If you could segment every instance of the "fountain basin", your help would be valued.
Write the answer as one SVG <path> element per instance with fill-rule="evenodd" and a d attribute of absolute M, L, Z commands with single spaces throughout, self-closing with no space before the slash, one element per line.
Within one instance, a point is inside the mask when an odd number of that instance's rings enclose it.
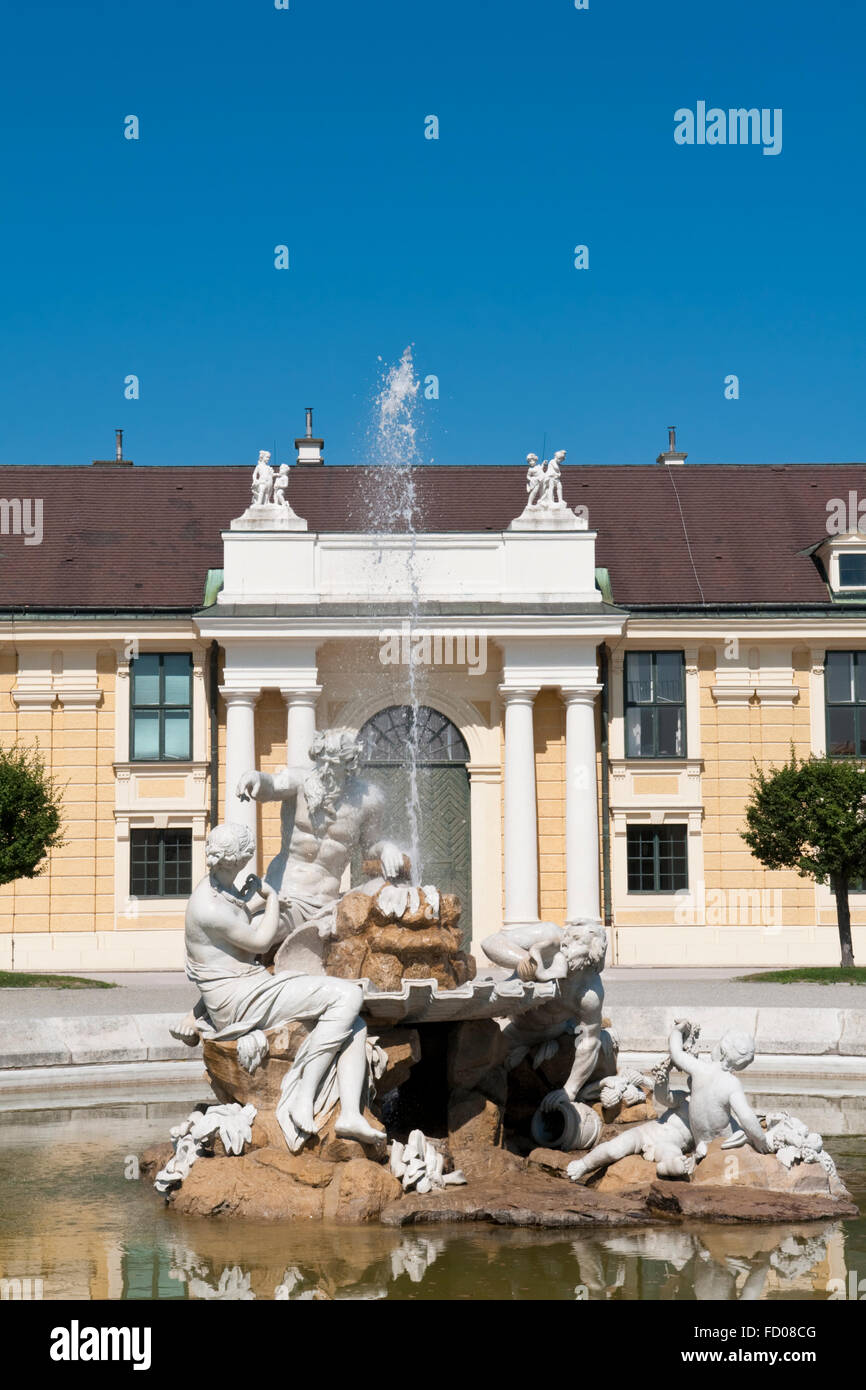
<path fill-rule="evenodd" d="M 489 978 L 475 979 L 454 988 L 440 989 L 435 980 L 404 979 L 399 989 L 385 991 L 375 989 L 367 979 L 360 981 L 364 991 L 362 1015 L 368 1024 L 423 1023 L 444 1023 L 515 1016 L 554 998 L 556 982 L 524 982 L 518 979 L 494 980 Z"/>

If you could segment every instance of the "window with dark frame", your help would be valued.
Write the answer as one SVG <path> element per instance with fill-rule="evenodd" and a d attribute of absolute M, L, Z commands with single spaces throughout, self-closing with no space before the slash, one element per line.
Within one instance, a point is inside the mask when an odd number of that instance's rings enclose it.
<path fill-rule="evenodd" d="M 627 859 L 628 891 L 636 893 L 672 893 L 688 887 L 687 827 L 683 825 L 639 825 L 627 827 Z"/>
<path fill-rule="evenodd" d="M 866 757 L 866 651 L 840 652 L 826 652 L 825 670 L 826 739 L 828 755 L 834 757 Z"/>
<path fill-rule="evenodd" d="M 192 892 L 192 833 L 190 829 L 147 829 L 130 830 L 130 896 L 137 898 L 187 897 Z"/>
<path fill-rule="evenodd" d="M 839 590 L 866 588 L 866 552 L 843 553 L 838 555 Z"/>
<path fill-rule="evenodd" d="M 684 659 L 683 652 L 626 652 L 624 673 L 625 691 L 626 756 L 632 758 L 684 758 L 686 754 Z"/>
<path fill-rule="evenodd" d="M 192 661 L 189 653 L 143 653 L 131 661 L 131 717 L 130 760 L 164 761 L 187 760 L 191 759 L 192 707 Z"/>

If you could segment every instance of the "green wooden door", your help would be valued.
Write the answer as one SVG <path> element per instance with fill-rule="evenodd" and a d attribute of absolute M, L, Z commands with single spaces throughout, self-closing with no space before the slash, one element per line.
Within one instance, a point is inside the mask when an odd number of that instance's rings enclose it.
<path fill-rule="evenodd" d="M 408 740 L 414 731 L 416 739 L 420 863 L 413 877 L 459 897 L 462 905 L 461 926 L 466 946 L 471 938 L 471 853 L 469 777 L 466 766 L 468 751 L 458 729 L 439 712 L 423 705 L 414 713 L 409 706 L 392 706 L 372 717 L 359 733 L 365 751 L 363 761 L 364 774 L 382 789 L 386 802 L 384 836 L 409 849 L 410 842 Z M 360 857 L 353 866 L 353 882 L 360 881 Z"/>

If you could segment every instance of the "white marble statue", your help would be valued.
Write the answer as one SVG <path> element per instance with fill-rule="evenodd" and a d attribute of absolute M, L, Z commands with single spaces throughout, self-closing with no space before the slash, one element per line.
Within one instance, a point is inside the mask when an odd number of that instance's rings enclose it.
<path fill-rule="evenodd" d="M 289 467 L 285 463 L 280 466 L 275 479 L 273 489 L 273 504 L 287 511 L 291 511 L 288 499 L 289 475 Z"/>
<path fill-rule="evenodd" d="M 527 502 L 521 514 L 509 523 L 509 531 L 546 532 L 551 531 L 588 531 L 588 509 L 584 504 L 574 510 L 566 504 L 563 495 L 562 469 L 566 456 L 566 450 L 555 451 L 552 458 L 539 463 L 538 456 L 533 453 L 526 455 L 527 470 L 526 479 Z"/>
<path fill-rule="evenodd" d="M 405 1145 L 396 1140 L 392 1142 L 390 1150 L 390 1170 L 400 1181 L 405 1192 L 414 1190 L 421 1193 L 442 1189 L 447 1186 L 467 1184 L 462 1170 L 445 1171 L 445 1157 L 420 1129 L 412 1130 Z"/>
<path fill-rule="evenodd" d="M 539 465 L 537 454 L 527 454 L 527 478 L 526 487 L 528 495 L 527 510 L 542 510 L 561 509 L 565 506 L 562 493 L 562 483 L 561 466 L 566 456 L 566 451 L 562 450 L 556 452 L 551 460 L 545 460 Z"/>
<path fill-rule="evenodd" d="M 528 494 L 527 505 L 528 510 L 537 507 L 544 483 L 544 465 L 539 465 L 538 456 L 530 452 L 526 457 L 527 467 L 527 474 L 526 489 Z"/>
<path fill-rule="evenodd" d="M 836 1166 L 834 1160 L 824 1149 L 822 1136 L 817 1132 L 809 1130 L 806 1124 L 785 1110 L 766 1115 L 767 1130 L 765 1136 L 769 1150 L 785 1168 L 790 1170 L 796 1163 L 818 1163 L 831 1178 L 836 1176 Z"/>
<path fill-rule="evenodd" d="M 281 802 L 281 849 L 269 865 L 264 879 L 278 896 L 283 941 L 276 968 L 321 971 L 324 940 L 333 933 L 342 877 L 358 846 L 366 857 L 379 858 L 385 879 L 395 878 L 403 871 L 404 851 L 382 837 L 383 793 L 359 775 L 360 746 L 353 734 L 338 729 L 317 732 L 309 751 L 313 767 L 285 768 L 271 774 L 252 770 L 241 776 L 237 790 L 239 798 Z"/>
<path fill-rule="evenodd" d="M 251 490 L 253 506 L 262 506 L 269 505 L 272 500 L 272 489 L 274 485 L 274 471 L 270 464 L 271 453 L 260 450 L 257 463 L 253 473 Z"/>
<path fill-rule="evenodd" d="M 681 1177 L 689 1175 L 715 1138 L 727 1136 L 724 1148 L 733 1148 L 748 1141 L 760 1154 L 768 1152 L 767 1140 L 759 1120 L 749 1104 L 737 1073 L 750 1064 L 756 1050 L 752 1036 L 732 1031 L 724 1035 L 709 1057 L 700 1057 L 688 1047 L 697 1030 L 684 1019 L 677 1022 L 669 1037 L 670 1060 L 656 1069 L 655 1103 L 662 1112 L 659 1119 L 635 1125 L 567 1166 L 568 1176 L 575 1181 L 628 1155 L 640 1155 L 654 1163 L 659 1177 Z M 669 1073 L 671 1065 L 689 1075 L 689 1092 L 670 1092 Z"/>
<path fill-rule="evenodd" d="M 481 942 L 483 951 L 496 964 L 515 970 L 522 981 L 556 981 L 556 995 L 512 1019 L 501 1021 L 510 1049 L 507 1065 L 513 1068 L 531 1052 L 535 1067 L 555 1053 L 557 1040 L 565 1034 L 574 1033 L 574 1061 L 564 1089 L 551 1092 L 542 1103 L 542 1109 L 554 1109 L 563 1100 L 595 1099 L 599 1083 L 616 1071 L 615 1039 L 601 1027 L 604 990 L 600 973 L 606 956 L 607 938 L 603 923 L 595 921 L 568 922 L 563 929 L 550 922 L 507 928 Z"/>
<path fill-rule="evenodd" d="M 360 983 L 321 974 L 270 973 L 259 961 L 286 933 L 277 889 L 251 874 L 240 889 L 234 879 L 255 850 L 251 834 L 244 826 L 220 825 L 210 832 L 206 844 L 207 875 L 199 882 L 188 902 L 185 923 L 186 966 L 188 978 L 198 986 L 202 998 L 192 1023 L 186 1019 L 175 1035 L 191 1028 L 200 1036 L 216 1040 L 238 1039 L 290 1021 L 302 1021 L 310 1030 L 286 1076 L 277 1115 L 290 1148 L 298 1148 L 317 1129 L 316 1118 L 339 1097 L 340 1110 L 336 1134 L 366 1143 L 384 1142 L 385 1133 L 370 1126 L 363 1115 L 369 1079 L 365 1028 L 359 1017 L 363 996 Z"/>
<path fill-rule="evenodd" d="M 227 1155 L 240 1155 L 252 1136 L 251 1126 L 257 1111 L 253 1105 L 241 1106 L 238 1102 L 208 1106 L 205 1110 L 195 1110 L 179 1125 L 169 1130 L 175 1153 L 155 1176 L 154 1185 L 158 1192 L 165 1194 L 182 1183 L 196 1159 L 204 1154 L 212 1154 L 215 1138 L 220 1137 Z"/>

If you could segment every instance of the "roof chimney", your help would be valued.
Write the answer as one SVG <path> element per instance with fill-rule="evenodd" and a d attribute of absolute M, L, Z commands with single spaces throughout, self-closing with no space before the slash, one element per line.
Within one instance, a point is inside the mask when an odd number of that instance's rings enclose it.
<path fill-rule="evenodd" d="M 114 466 L 119 465 L 128 466 L 132 466 L 133 461 L 123 457 L 123 429 L 116 429 L 115 434 L 116 438 L 115 443 L 115 457 L 110 460 L 93 460 L 93 466 Z"/>
<path fill-rule="evenodd" d="M 313 438 L 313 411 L 312 407 L 306 407 L 306 429 L 305 436 L 295 439 L 294 443 L 298 453 L 298 465 L 322 465 L 324 461 L 322 451 L 324 442 L 323 438 Z"/>
<path fill-rule="evenodd" d="M 683 465 L 688 453 L 678 452 L 676 446 L 676 426 L 668 426 L 669 436 L 669 446 L 668 451 L 660 454 L 657 458 L 656 463 L 664 465 Z"/>

